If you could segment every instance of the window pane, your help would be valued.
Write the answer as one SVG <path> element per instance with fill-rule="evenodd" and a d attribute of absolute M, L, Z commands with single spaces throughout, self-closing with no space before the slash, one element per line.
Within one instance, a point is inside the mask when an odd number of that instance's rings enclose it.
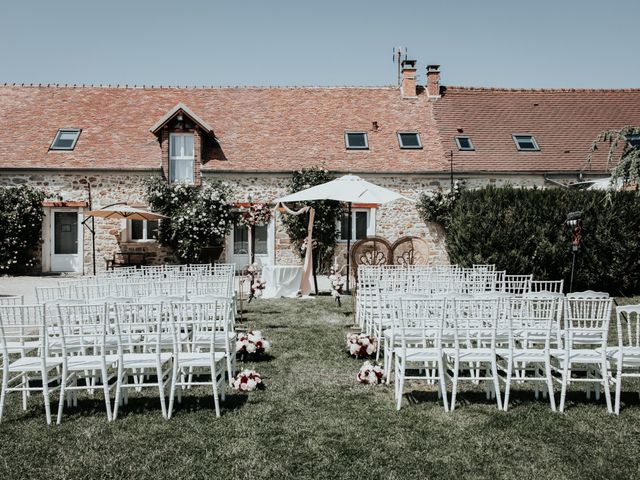
<path fill-rule="evenodd" d="M 238 254 L 248 254 L 249 249 L 248 240 L 248 227 L 241 225 L 235 225 L 233 233 L 233 253 L 237 255 Z"/>
<path fill-rule="evenodd" d="M 54 212 L 54 254 L 78 254 L 78 216 L 76 212 Z"/>
<path fill-rule="evenodd" d="M 179 156 L 181 151 L 182 137 L 180 136 L 175 135 L 171 135 L 170 138 L 170 156 L 173 157 Z"/>
<path fill-rule="evenodd" d="M 516 136 L 515 138 L 519 148 L 523 150 L 536 150 L 537 148 L 532 136 Z"/>
<path fill-rule="evenodd" d="M 185 135 L 187 136 L 182 136 L 183 140 L 183 151 L 182 156 L 185 157 L 193 157 L 194 155 L 194 139 L 193 135 Z"/>
<path fill-rule="evenodd" d="M 194 174 L 194 160 L 180 160 L 170 159 L 170 182 L 192 182 Z"/>
<path fill-rule="evenodd" d="M 349 227 L 348 218 L 348 213 L 344 213 L 342 219 L 341 218 L 340 236 L 341 240 L 347 240 L 348 238 Z"/>
<path fill-rule="evenodd" d="M 467 137 L 458 137 L 458 140 L 460 149 L 471 149 L 471 143 L 469 138 Z"/>
<path fill-rule="evenodd" d="M 417 133 L 400 133 L 401 146 L 405 148 L 419 148 L 420 146 L 419 138 Z"/>
<path fill-rule="evenodd" d="M 131 220 L 131 239 L 134 240 L 143 240 L 144 238 L 143 227 L 144 227 L 143 222 L 143 220 Z"/>
<path fill-rule="evenodd" d="M 254 226 L 255 235 L 255 239 L 254 254 L 265 255 L 268 253 L 268 228 L 266 224 L 261 226 Z"/>
<path fill-rule="evenodd" d="M 366 137 L 366 133 L 347 133 L 347 148 L 366 148 L 367 146 Z"/>
<path fill-rule="evenodd" d="M 355 240 L 359 240 L 367 237 L 367 212 L 359 211 L 355 213 Z"/>
<path fill-rule="evenodd" d="M 158 239 L 159 221 L 147 221 L 147 239 Z"/>

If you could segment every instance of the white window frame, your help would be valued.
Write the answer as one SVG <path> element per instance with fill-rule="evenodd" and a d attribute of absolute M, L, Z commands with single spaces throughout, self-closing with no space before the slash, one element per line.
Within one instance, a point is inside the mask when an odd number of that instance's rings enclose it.
<path fill-rule="evenodd" d="M 368 140 L 368 136 L 367 132 L 363 131 L 345 131 L 344 135 L 345 145 L 347 150 L 368 150 L 369 148 Z M 349 134 L 360 134 L 364 135 L 364 140 L 365 146 L 352 146 L 349 141 Z"/>
<path fill-rule="evenodd" d="M 512 133 L 512 138 L 516 146 L 518 151 L 540 151 L 540 148 L 533 134 L 528 134 L 514 133 L 513 135 Z M 536 148 L 521 148 L 521 147 L 517 139 L 517 137 L 530 137 L 531 141 L 535 147 Z"/>
<path fill-rule="evenodd" d="M 135 220 L 127 220 L 127 233 L 128 231 L 127 240 L 130 242 L 149 243 L 153 242 L 157 242 L 157 239 L 152 238 L 148 238 L 148 220 L 138 220 L 143 222 L 143 239 L 134 239 L 132 236 L 133 231 L 132 226 L 132 222 Z M 159 227 L 159 222 L 158 225 Z"/>
<path fill-rule="evenodd" d="M 376 208 L 352 208 L 351 231 L 352 236 L 351 241 L 352 243 L 358 241 L 356 238 L 356 212 L 367 212 L 367 238 L 375 236 L 376 228 Z M 338 243 L 347 243 L 348 240 L 341 238 L 341 225 L 342 217 L 338 219 L 337 226 L 339 232 L 338 235 Z M 348 215 L 348 211 L 344 211 L 344 216 Z"/>
<path fill-rule="evenodd" d="M 54 151 L 70 151 L 74 150 L 80 135 L 83 129 L 77 128 L 60 128 L 57 132 L 50 146 L 49 150 Z M 59 138 L 63 133 L 71 133 L 76 135 L 71 146 L 67 147 L 56 147 L 55 145 Z"/>
<path fill-rule="evenodd" d="M 193 133 L 170 133 L 169 138 L 169 163 L 168 167 L 169 170 L 168 174 L 170 183 L 180 183 L 193 184 L 195 180 L 195 137 Z M 193 143 L 194 151 L 192 156 L 178 155 L 180 156 L 171 156 L 171 148 L 172 138 L 179 137 L 185 137 L 189 136 L 193 138 Z M 188 180 L 177 180 L 172 177 L 171 173 L 172 169 L 171 166 L 172 162 L 185 162 L 188 161 L 192 161 L 191 178 Z"/>
<path fill-rule="evenodd" d="M 459 151 L 475 151 L 475 147 L 472 141 L 470 136 L 466 135 L 461 135 L 459 136 L 455 136 L 455 140 Z M 468 140 L 470 146 L 468 148 L 461 145 L 460 140 L 460 139 L 464 138 Z"/>
<path fill-rule="evenodd" d="M 403 149 L 413 150 L 416 149 L 422 149 L 423 147 L 421 142 L 420 133 L 416 131 L 398 131 L 397 136 L 400 148 Z M 402 134 L 406 135 L 408 134 L 415 135 L 417 139 L 418 145 L 416 146 L 408 146 L 404 145 L 402 139 L 401 135 L 404 135 Z"/>

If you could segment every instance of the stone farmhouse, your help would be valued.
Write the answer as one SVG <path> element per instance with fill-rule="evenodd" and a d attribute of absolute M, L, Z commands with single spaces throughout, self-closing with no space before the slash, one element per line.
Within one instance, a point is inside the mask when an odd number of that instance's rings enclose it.
<path fill-rule="evenodd" d="M 9 85 L 0 86 L 0 185 L 29 184 L 47 189 L 41 258 L 42 271 L 70 271 L 91 273 L 91 234 L 81 225 L 90 195 L 95 209 L 120 201 L 144 207 L 144 179 L 160 175 L 169 182 L 203 183 L 218 178 L 233 185 L 237 202 L 268 202 L 286 193 L 292 171 L 319 165 L 337 174 L 353 173 L 415 199 L 424 191 L 448 188 L 452 179 L 464 179 L 470 188 L 488 184 L 551 187 L 607 176 L 604 147 L 589 166 L 585 161 L 592 141 L 604 129 L 640 124 L 640 90 L 470 88 L 441 85 L 439 65 L 427 65 L 425 85 L 417 85 L 416 61 L 403 61 L 400 87 L 247 87 L 229 88 L 207 87 Z M 393 241 L 406 234 L 425 238 L 432 250 L 433 262 L 447 262 L 442 236 L 434 226 L 422 223 L 412 203 L 401 201 L 386 205 L 355 205 L 351 226 L 343 225 L 341 237 L 350 226 L 354 238 L 377 235 Z M 104 260 L 117 251 L 146 251 L 150 264 L 171 261 L 171 254 L 154 240 L 156 225 L 152 222 L 97 219 L 97 269 L 105 268 Z M 256 256 L 263 264 L 299 262 L 276 214 L 272 224 L 256 231 Z M 223 260 L 247 265 L 247 229 L 237 225 L 227 239 Z"/>

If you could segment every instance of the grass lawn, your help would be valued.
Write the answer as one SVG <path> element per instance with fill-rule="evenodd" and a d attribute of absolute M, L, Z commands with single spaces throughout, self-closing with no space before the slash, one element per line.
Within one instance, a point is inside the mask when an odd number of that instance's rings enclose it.
<path fill-rule="evenodd" d="M 189 391 L 169 422 L 162 419 L 156 391 L 134 394 L 115 423 L 107 423 L 102 397 L 81 397 L 78 409 L 66 409 L 62 426 L 46 426 L 41 397 L 31 397 L 29 411 L 21 411 L 19 395 L 10 396 L 6 416 L 0 426 L 0 479 L 163 478 L 275 478 L 384 478 L 395 479 L 506 478 L 535 479 L 640 478 L 640 401 L 636 392 L 623 394 L 623 409 L 619 417 L 608 415 L 604 402 L 586 401 L 583 393 L 571 392 L 565 415 L 552 413 L 546 401 L 534 401 L 531 389 L 515 390 L 509 412 L 499 412 L 480 390 L 472 391 L 464 383 L 456 412 L 445 414 L 432 388 L 410 383 L 411 392 L 400 412 L 395 411 L 392 386 L 362 386 L 354 378 L 362 362 L 348 357 L 344 349 L 349 301 L 341 309 L 328 297 L 311 300 L 257 300 L 248 306 L 248 324 L 261 330 L 273 343 L 271 359 L 249 365 L 263 374 L 266 390 L 245 394 L 230 393 L 223 405 L 222 418 L 214 418 L 212 399 L 204 388 Z"/>

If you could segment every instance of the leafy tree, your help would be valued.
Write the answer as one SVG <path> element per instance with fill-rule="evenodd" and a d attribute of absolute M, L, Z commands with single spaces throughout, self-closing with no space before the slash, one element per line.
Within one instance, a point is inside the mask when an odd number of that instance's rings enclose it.
<path fill-rule="evenodd" d="M 301 204 L 312 206 L 315 210 L 313 237 L 315 241 L 314 250 L 314 260 L 317 273 L 328 272 L 331 265 L 338 235 L 338 231 L 336 227 L 338 221 L 341 217 L 343 209 L 340 203 L 336 201 L 325 200 L 319 201 L 304 202 Z M 335 179 L 326 169 L 319 167 L 310 168 L 293 172 L 291 182 L 289 186 L 290 193 L 294 193 L 316 185 L 322 184 Z M 296 248 L 301 258 L 304 258 L 303 243 L 307 235 L 308 217 L 304 215 L 297 216 L 291 215 L 284 215 L 283 220 L 286 231 Z"/>
<path fill-rule="evenodd" d="M 587 161 L 590 166 L 592 162 L 593 155 L 598 149 L 598 145 L 603 142 L 609 142 L 609 147 L 607 153 L 607 169 L 611 169 L 612 183 L 616 183 L 619 179 L 626 185 L 633 184 L 637 185 L 640 184 L 640 146 L 635 142 L 631 142 L 631 139 L 640 140 L 640 127 L 628 125 L 620 129 L 612 129 L 606 130 L 598 135 L 592 143 Z"/>

